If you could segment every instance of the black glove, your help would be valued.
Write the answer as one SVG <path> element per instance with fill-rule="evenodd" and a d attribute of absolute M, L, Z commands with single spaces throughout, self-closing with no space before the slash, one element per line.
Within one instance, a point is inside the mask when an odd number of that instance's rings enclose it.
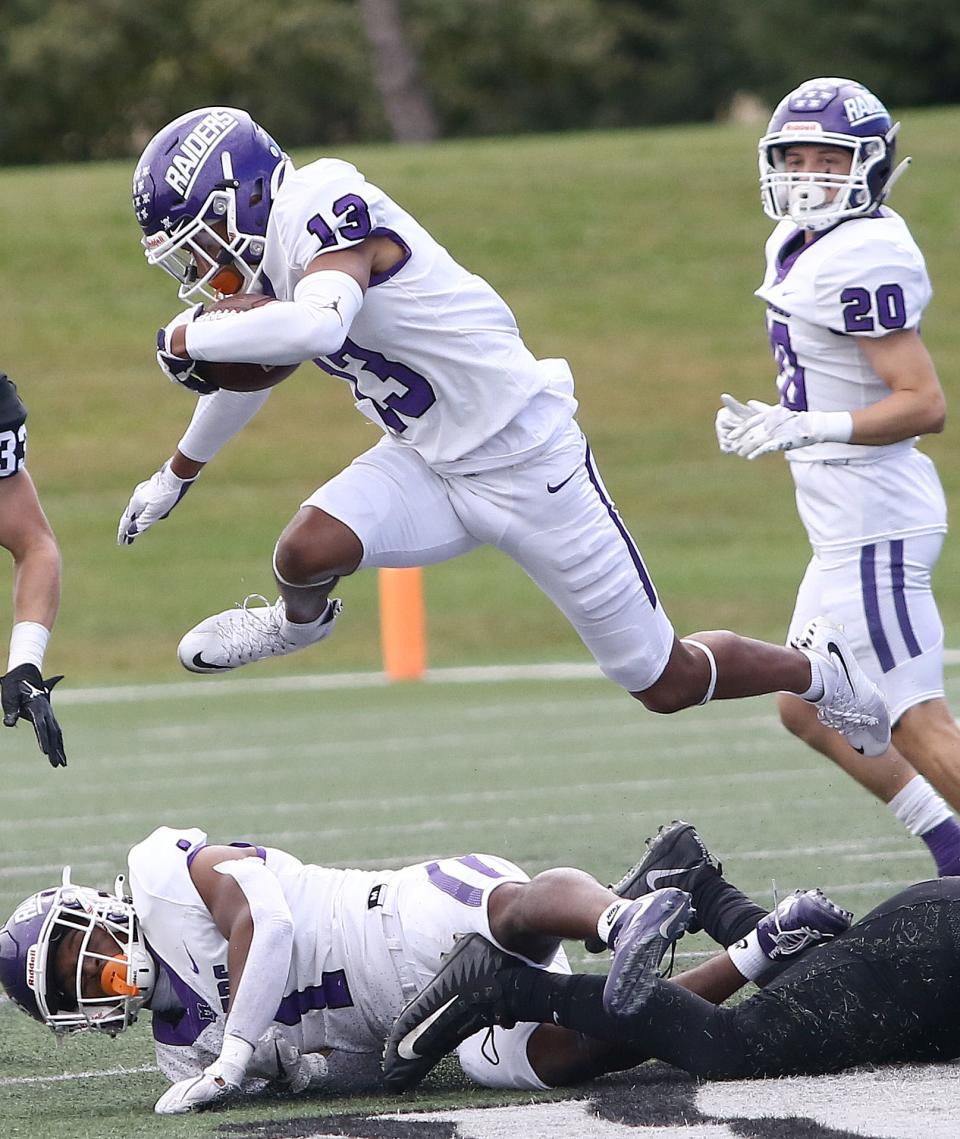
<path fill-rule="evenodd" d="M 64 677 L 56 676 L 44 681 L 37 667 L 32 664 L 21 664 L 0 678 L 0 699 L 3 711 L 3 725 L 13 727 L 21 716 L 33 724 L 39 746 L 53 767 L 67 766 L 61 729 L 53 712 L 50 700 L 52 689 Z"/>

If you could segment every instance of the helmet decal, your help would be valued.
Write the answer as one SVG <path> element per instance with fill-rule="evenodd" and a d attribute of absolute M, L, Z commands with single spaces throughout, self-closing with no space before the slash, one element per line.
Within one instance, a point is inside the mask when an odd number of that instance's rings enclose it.
<path fill-rule="evenodd" d="M 849 218 L 866 216 L 880 207 L 909 158 L 894 170 L 895 140 L 899 124 L 894 124 L 885 107 L 875 95 L 860 84 L 845 78 L 828 77 L 808 80 L 786 96 L 776 108 L 759 146 L 760 193 L 765 214 L 778 221 L 788 217 L 801 228 L 820 231 Z M 809 145 L 840 148 L 850 153 L 850 172 L 787 170 L 786 154 L 790 147 Z"/>

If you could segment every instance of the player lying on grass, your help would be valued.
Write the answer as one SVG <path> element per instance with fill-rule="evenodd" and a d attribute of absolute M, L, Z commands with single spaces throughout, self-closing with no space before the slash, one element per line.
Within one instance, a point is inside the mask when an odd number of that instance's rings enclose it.
<path fill-rule="evenodd" d="M 675 877 L 686 889 L 669 888 L 650 895 L 653 900 L 673 893 L 684 901 L 668 915 L 660 902 L 637 914 L 616 942 L 609 975 L 547 976 L 529 969 L 477 936 L 463 943 L 439 973 L 398 1018 L 385 1051 L 384 1078 L 398 1092 L 414 1087 L 463 1034 L 524 1019 L 544 1019 L 638 1055 L 668 1061 L 699 1077 L 717 1079 L 817 1074 L 879 1063 L 913 1063 L 958 1058 L 960 1046 L 960 878 L 950 877 L 916 884 L 890 898 L 849 928 L 835 926 L 836 937 L 795 957 L 790 951 L 804 948 L 793 933 L 781 934 L 778 950 L 788 965 L 766 983 L 765 924 L 724 953 L 667 984 L 657 973 L 665 950 L 681 935 L 693 900 L 700 912 L 708 912 L 719 883 L 715 869 Z M 730 1007 L 718 1007 L 721 994 L 759 971 L 765 986 L 756 994 Z M 808 904 L 809 894 L 794 894 L 780 904 L 787 917 Z M 682 829 L 695 834 L 689 824 L 676 824 L 662 834 Z M 671 864 L 683 866 L 683 852 Z"/>
<path fill-rule="evenodd" d="M 388 1031 L 405 1005 L 435 974 L 459 935 L 475 935 L 541 970 L 570 974 L 559 939 L 597 937 L 612 946 L 651 903 L 608 889 L 583 872 L 568 868 L 550 869 L 532 878 L 503 858 L 473 854 L 384 871 L 339 870 L 304 864 L 283 851 L 249 845 L 211 846 L 202 830 L 160 828 L 129 852 L 129 899 L 119 878 L 113 894 L 68 884 L 30 896 L 0 931 L 0 981 L 20 1008 L 58 1033 L 90 1028 L 114 1035 L 131 1024 L 142 1007 L 150 1008 L 159 1067 L 174 1084 L 155 1105 L 159 1114 L 184 1112 L 269 1086 L 294 1092 L 321 1087 L 336 1092 L 381 1086 L 380 1058 Z M 547 1023 L 530 1022 L 465 1036 L 456 1049 L 465 1073 L 481 1085 L 533 1089 L 569 1084 L 636 1064 L 645 1054 Z M 717 876 L 697 841 L 686 839 L 691 874 L 709 873 L 713 891 L 700 916 L 711 933 L 727 944 L 760 928 L 765 953 L 775 956 L 785 936 L 801 943 L 844 927 L 843 914 L 815 893 L 801 906 L 783 906 L 771 916 Z M 664 925 L 682 928 L 690 915 L 687 895 L 673 888 L 651 896 Z M 699 994 L 718 1001 L 733 991 L 708 977 Z M 676 858 L 673 848 L 650 851 L 644 865 L 660 854 Z"/>

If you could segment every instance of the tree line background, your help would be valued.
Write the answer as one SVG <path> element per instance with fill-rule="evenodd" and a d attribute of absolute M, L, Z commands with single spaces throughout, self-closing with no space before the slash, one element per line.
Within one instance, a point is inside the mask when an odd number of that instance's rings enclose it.
<path fill-rule="evenodd" d="M 0 165 L 83 161 L 136 155 L 157 128 L 186 109 L 216 103 L 246 107 L 286 148 L 393 139 L 404 140 L 709 121 L 747 111 L 760 119 L 795 82 L 814 75 L 843 74 L 860 79 L 894 107 L 960 102 L 960 6 L 952 0 L 864 0 L 855 6 L 819 0 L 384 0 L 151 0 L 3 0 L 0 30 Z"/>

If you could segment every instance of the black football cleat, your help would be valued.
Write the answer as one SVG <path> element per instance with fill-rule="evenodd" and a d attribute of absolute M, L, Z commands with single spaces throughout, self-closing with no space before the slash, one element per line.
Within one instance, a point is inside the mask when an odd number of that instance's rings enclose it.
<path fill-rule="evenodd" d="M 384 1081 L 388 1090 L 399 1093 L 414 1089 L 443 1057 L 476 1032 L 495 1025 L 511 1028 L 516 1021 L 502 1017 L 496 1006 L 503 991 L 497 976 L 504 970 L 524 963 L 498 949 L 481 935 L 473 933 L 460 940 L 435 976 L 401 1011 L 387 1039 L 383 1057 Z"/>
<path fill-rule="evenodd" d="M 633 900 L 663 887 L 676 887 L 691 894 L 699 874 L 707 867 L 722 874 L 722 864 L 712 856 L 693 825 L 682 820 L 675 820 L 658 828 L 657 835 L 646 840 L 647 853 L 617 882 L 609 888 L 620 897 Z M 607 947 L 599 938 L 590 938 L 584 944 L 589 952 L 600 953 Z M 692 933 L 698 932 L 700 925 L 694 920 L 688 930 Z"/>

